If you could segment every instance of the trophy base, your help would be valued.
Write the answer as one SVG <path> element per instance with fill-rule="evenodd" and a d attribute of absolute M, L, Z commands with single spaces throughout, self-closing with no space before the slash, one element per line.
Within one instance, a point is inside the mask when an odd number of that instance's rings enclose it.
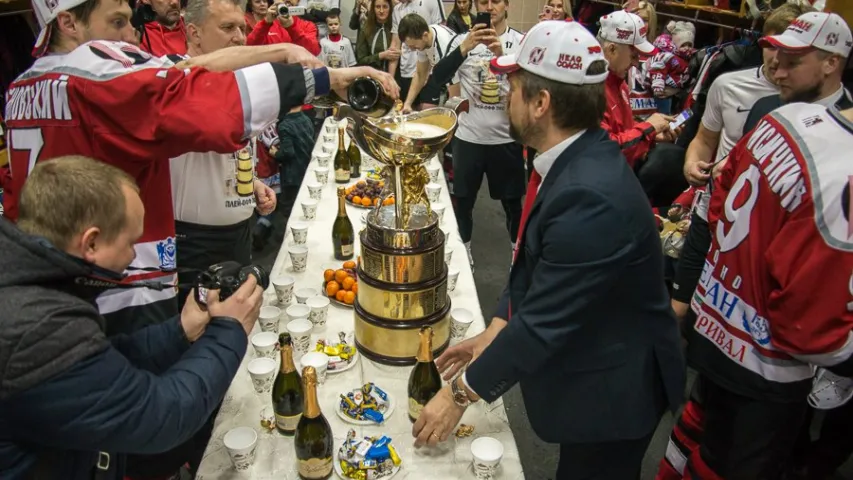
<path fill-rule="evenodd" d="M 443 309 L 434 315 L 415 321 L 396 321 L 379 318 L 364 311 L 356 301 L 354 314 L 355 322 L 355 341 L 358 351 L 370 360 L 380 364 L 401 366 L 412 365 L 417 362 L 416 356 L 419 348 L 419 336 L 420 328 L 426 326 L 432 327 L 434 333 L 433 346 L 433 354 L 436 358 L 446 349 L 450 341 L 450 301 Z"/>

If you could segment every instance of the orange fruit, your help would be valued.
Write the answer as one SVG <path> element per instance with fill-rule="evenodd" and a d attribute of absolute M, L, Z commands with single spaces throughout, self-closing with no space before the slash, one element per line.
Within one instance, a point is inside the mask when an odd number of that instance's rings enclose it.
<path fill-rule="evenodd" d="M 366 181 L 364 180 L 359 180 L 357 183 L 357 185 L 363 186 L 366 185 Z"/>
<path fill-rule="evenodd" d="M 353 294 L 357 294 L 358 292 L 358 282 L 355 282 L 352 287 L 351 290 L 351 291 Z"/>
<path fill-rule="evenodd" d="M 335 271 L 331 269 L 326 269 L 324 272 L 324 282 L 328 282 L 334 279 L 335 275 Z"/>
<path fill-rule="evenodd" d="M 348 305 L 352 305 L 354 303 L 355 299 L 355 293 L 349 291 L 344 294 L 344 303 Z"/>
<path fill-rule="evenodd" d="M 335 298 L 340 302 L 344 302 L 345 296 L 347 292 L 343 290 L 340 290 L 336 293 Z"/>
<path fill-rule="evenodd" d="M 344 270 L 340 269 L 335 272 L 335 280 L 340 284 L 342 284 L 347 277 L 348 279 L 348 273 Z"/>
<path fill-rule="evenodd" d="M 349 195 L 353 190 L 353 188 L 352 186 L 345 188 L 345 194 Z"/>
<path fill-rule="evenodd" d="M 393 205 L 395 204 L 395 200 L 394 197 L 390 197 L 388 198 L 389 204 L 389 205 Z"/>
<path fill-rule="evenodd" d="M 355 280 L 351 277 L 347 277 L 343 282 L 342 284 L 343 290 L 347 291 L 351 290 L 355 282 Z"/>
<path fill-rule="evenodd" d="M 373 199 L 373 205 L 375 206 L 379 204 L 380 203 L 380 199 L 378 197 Z"/>
<path fill-rule="evenodd" d="M 370 207 L 372 203 L 370 198 L 368 197 L 366 197 L 362 199 L 362 205 L 368 207 L 369 205 Z"/>
<path fill-rule="evenodd" d="M 391 203 L 391 197 L 387 198 L 381 203 L 385 206 L 390 205 Z"/>
<path fill-rule="evenodd" d="M 356 262 L 350 260 L 343 263 L 343 265 L 342 265 L 344 269 L 355 269 L 356 267 Z"/>
<path fill-rule="evenodd" d="M 352 202 L 357 205 L 361 203 L 362 199 L 360 196 L 357 195 L 353 197 Z"/>
<path fill-rule="evenodd" d="M 331 297 L 336 296 L 336 294 L 340 291 L 340 287 L 339 283 L 333 280 L 329 281 L 326 285 L 326 292 L 327 296 Z"/>

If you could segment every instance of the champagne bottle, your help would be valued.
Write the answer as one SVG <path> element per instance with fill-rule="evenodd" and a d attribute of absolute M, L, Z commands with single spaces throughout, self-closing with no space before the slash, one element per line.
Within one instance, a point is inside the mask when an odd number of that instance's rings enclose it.
<path fill-rule="evenodd" d="M 351 138 L 347 153 L 350 160 L 351 168 L 351 178 L 360 178 L 361 152 L 359 148 L 356 143 Z"/>
<path fill-rule="evenodd" d="M 305 394 L 304 399 L 304 413 L 297 426 L 294 443 L 297 460 L 297 468 L 300 479 L 307 480 L 326 479 L 331 476 L 333 469 L 333 435 L 330 425 L 320 410 L 317 395 L 317 378 L 315 368 L 308 366 L 303 369 L 302 375 Z"/>
<path fill-rule="evenodd" d="M 351 172 L 351 165 L 349 157 L 344 144 L 344 126 L 340 125 L 338 128 L 338 149 L 334 159 L 335 181 L 338 183 L 349 183 Z"/>
<path fill-rule="evenodd" d="M 395 106 L 395 101 L 385 93 L 381 85 L 374 79 L 367 77 L 362 77 L 356 79 L 350 86 L 347 91 L 347 100 L 353 109 L 367 116 L 376 118 L 386 116 Z"/>
<path fill-rule="evenodd" d="M 281 333 L 279 339 L 281 361 L 280 370 L 275 379 L 272 394 L 272 402 L 275 415 L 277 429 L 282 435 L 293 436 L 303 412 L 303 389 L 301 381 L 294 365 L 292 353 L 293 349 L 290 333 Z"/>
<path fill-rule="evenodd" d="M 408 386 L 408 409 L 409 417 L 412 422 L 416 421 L 425 405 L 441 390 L 441 378 L 438 370 L 433 360 L 432 346 L 433 330 L 429 326 L 420 328 L 420 345 L 417 355 L 417 362 L 410 375 Z"/>
<path fill-rule="evenodd" d="M 338 199 L 338 214 L 333 224 L 332 233 L 332 238 L 334 250 L 334 257 L 338 260 L 347 260 L 353 258 L 354 254 L 354 246 L 355 236 L 353 226 L 347 215 L 345 204 L 345 191 L 344 187 L 338 187 L 337 191 Z"/>

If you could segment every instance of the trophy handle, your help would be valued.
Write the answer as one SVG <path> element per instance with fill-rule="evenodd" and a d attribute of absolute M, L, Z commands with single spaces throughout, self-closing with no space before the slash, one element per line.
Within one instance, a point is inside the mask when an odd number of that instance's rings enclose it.
<path fill-rule="evenodd" d="M 469 101 L 461 97 L 452 97 L 445 102 L 444 107 L 454 110 L 457 116 L 463 112 L 467 113 L 469 110 Z"/>

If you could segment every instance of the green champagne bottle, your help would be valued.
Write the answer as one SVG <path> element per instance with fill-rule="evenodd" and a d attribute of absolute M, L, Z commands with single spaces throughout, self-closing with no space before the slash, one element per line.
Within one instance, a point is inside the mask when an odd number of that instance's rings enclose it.
<path fill-rule="evenodd" d="M 334 161 L 334 170 L 336 183 L 349 183 L 351 172 L 351 163 L 344 142 L 344 126 L 343 124 L 338 127 L 338 147 Z"/>
<path fill-rule="evenodd" d="M 305 394 L 304 399 L 304 413 L 297 426 L 294 443 L 297 460 L 297 466 L 299 478 L 305 480 L 327 479 L 331 476 L 333 469 L 333 452 L 334 446 L 332 430 L 328 422 L 321 412 L 317 396 L 317 378 L 315 368 L 308 366 L 303 369 L 302 375 Z"/>
<path fill-rule="evenodd" d="M 276 428 L 282 435 L 293 436 L 303 412 L 303 389 L 301 380 L 295 368 L 292 354 L 293 350 L 291 337 L 289 333 L 281 333 L 279 337 L 281 363 L 279 372 L 276 376 L 272 392 L 272 401 L 276 423 Z"/>
<path fill-rule="evenodd" d="M 346 195 L 344 187 L 337 187 L 338 203 L 338 214 L 333 224 L 332 233 L 332 238 L 334 250 L 334 257 L 338 260 L 347 260 L 353 258 L 354 254 L 354 244 L 355 238 L 353 226 L 347 215 L 345 204 L 345 197 Z"/>
<path fill-rule="evenodd" d="M 425 405 L 438 393 L 442 386 L 439 372 L 433 360 L 432 346 L 433 330 L 429 326 L 420 328 L 420 345 L 417 355 L 417 362 L 410 375 L 408 386 L 408 411 L 409 417 L 412 422 L 416 421 Z"/>
<path fill-rule="evenodd" d="M 347 153 L 350 159 L 351 169 L 351 178 L 359 178 L 361 174 L 360 175 L 361 157 L 361 152 L 359 148 L 356 143 L 351 138 Z"/>

